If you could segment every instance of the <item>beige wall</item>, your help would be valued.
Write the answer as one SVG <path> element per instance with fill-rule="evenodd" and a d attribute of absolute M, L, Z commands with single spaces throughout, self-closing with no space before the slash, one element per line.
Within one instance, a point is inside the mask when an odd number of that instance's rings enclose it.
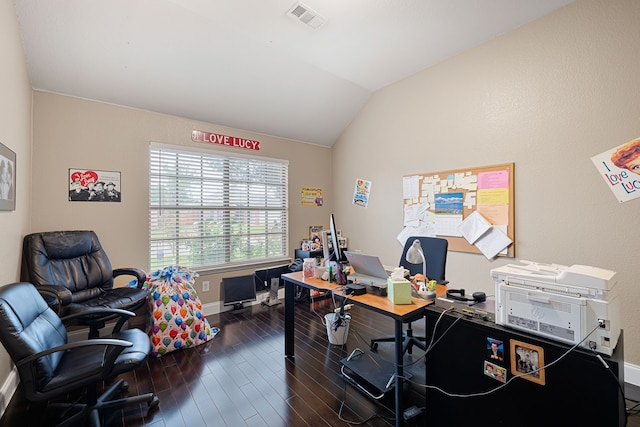
<path fill-rule="evenodd" d="M 0 142 L 16 153 L 16 211 L 0 211 L 0 285 L 19 281 L 19 263 L 22 238 L 29 228 L 31 173 L 31 117 L 32 101 L 31 86 L 28 76 L 18 28 L 14 5 L 13 1 L 0 1 L 0 8 L 0 99 Z M 12 368 L 12 364 L 4 349 L 0 349 L 0 385 L 8 386 L 6 380 Z M 0 392 L 0 412 L 4 409 L 11 395 L 4 394 L 4 387 Z"/>
<path fill-rule="evenodd" d="M 224 151 L 289 160 L 290 234 L 290 254 L 298 246 L 301 239 L 309 236 L 309 225 L 327 225 L 331 206 L 331 150 L 326 147 L 293 141 L 129 108 L 36 91 L 34 95 L 33 216 L 32 227 L 33 231 L 80 229 L 92 229 L 96 231 L 114 267 L 138 266 L 149 270 L 148 223 L 149 141 L 209 149 L 214 146 L 191 142 L 191 133 L 194 129 L 208 131 L 260 141 L 260 151 L 253 151 L 215 146 Z M 121 171 L 122 203 L 107 203 L 68 202 L 68 172 L 69 168 Z M 302 186 L 322 187 L 325 191 L 325 203 L 323 207 L 302 207 L 300 198 Z M 209 279 L 212 291 L 198 294 L 205 305 L 219 300 L 220 274 L 201 275 L 198 282 Z M 238 271 L 226 275 L 242 274 Z"/>
<path fill-rule="evenodd" d="M 550 15 L 377 92 L 333 148 L 335 220 L 350 239 L 350 248 L 379 254 L 385 264 L 397 264 L 402 248 L 395 238 L 403 226 L 402 175 L 514 162 L 517 258 L 539 262 L 592 265 L 616 271 L 621 298 L 626 362 L 640 364 L 640 260 L 640 228 L 637 223 L 640 199 L 619 204 L 596 170 L 589 157 L 640 136 L 640 2 L 636 0 L 580 0 Z M 488 260 L 482 255 L 451 252 L 448 258 L 447 276 L 451 287 L 495 293 L 489 271 L 514 259 Z M 356 177 L 372 181 L 370 205 L 365 209 L 350 204 Z"/>
<path fill-rule="evenodd" d="M 115 266 L 148 266 L 147 197 L 149 141 L 193 146 L 189 133 L 195 128 L 262 141 L 261 156 L 290 159 L 291 253 L 313 224 L 327 225 L 328 214 L 335 211 L 337 224 L 348 238 L 350 248 L 378 254 L 385 264 L 397 264 L 401 249 L 395 238 L 402 225 L 402 176 L 407 174 L 513 162 L 516 170 L 516 220 L 517 258 L 543 262 L 593 265 L 617 271 L 622 302 L 626 363 L 640 365 L 640 314 L 635 308 L 640 296 L 638 250 L 640 229 L 636 224 L 640 200 L 618 203 L 596 172 L 589 157 L 640 135 L 640 31 L 640 2 L 633 0 L 580 0 L 555 13 L 379 91 L 363 109 L 332 150 L 308 144 L 153 113 L 40 92 L 33 93 L 34 124 L 31 128 L 31 94 L 12 2 L 0 2 L 0 94 L 0 141 L 18 153 L 17 207 L 15 212 L 0 212 L 1 284 L 18 280 L 21 237 L 29 231 L 90 228 L 97 231 Z M 67 169 L 86 168 L 122 171 L 123 202 L 118 204 L 68 203 Z M 493 292 L 489 270 L 512 260 L 487 261 L 482 255 L 455 253 L 449 255 L 448 274 L 451 286 Z M 321 208 L 300 207 L 299 190 L 305 185 L 325 187 L 326 205 Z M 357 177 L 373 181 L 371 199 L 367 209 L 350 204 Z M 6 387 L 11 365 L 4 351 L 0 351 L 0 383 Z M 219 275 L 211 276 L 212 292 L 199 294 L 205 303 L 218 300 Z M 31 130 L 34 140 L 31 166 Z"/>

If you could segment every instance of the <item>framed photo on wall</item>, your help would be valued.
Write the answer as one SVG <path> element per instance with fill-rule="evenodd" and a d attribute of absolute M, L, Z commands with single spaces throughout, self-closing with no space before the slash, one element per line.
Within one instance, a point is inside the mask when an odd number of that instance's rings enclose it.
<path fill-rule="evenodd" d="M 16 195 L 15 191 L 16 181 L 16 154 L 2 143 L 0 143 L 0 210 L 5 211 L 11 211 L 15 210 L 15 203 Z"/>
<path fill-rule="evenodd" d="M 544 348 L 520 341 L 511 339 L 510 341 L 511 367 L 511 372 L 513 376 L 518 376 L 541 385 L 545 385 L 545 375 L 544 364 Z"/>
<path fill-rule="evenodd" d="M 116 171 L 108 171 L 81 169 L 69 169 L 69 201 L 75 202 L 79 201 L 90 202 L 121 202 L 121 173 Z"/>

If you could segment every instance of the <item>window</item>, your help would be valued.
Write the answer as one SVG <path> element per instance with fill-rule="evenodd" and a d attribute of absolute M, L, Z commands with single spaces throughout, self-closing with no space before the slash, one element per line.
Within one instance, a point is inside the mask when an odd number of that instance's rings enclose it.
<path fill-rule="evenodd" d="M 287 259 L 288 249 L 288 162 L 286 161 L 224 153 L 213 150 L 201 150 L 151 143 L 150 150 L 150 191 L 149 208 L 150 264 L 152 271 L 168 265 L 182 265 L 201 270 Z"/>

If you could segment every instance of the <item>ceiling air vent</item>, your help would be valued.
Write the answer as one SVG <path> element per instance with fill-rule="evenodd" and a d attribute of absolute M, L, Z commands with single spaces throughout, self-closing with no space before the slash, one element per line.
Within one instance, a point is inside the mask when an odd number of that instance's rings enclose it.
<path fill-rule="evenodd" d="M 297 21 L 316 29 L 323 25 L 327 20 L 307 6 L 299 2 L 297 2 L 287 13 L 288 16 Z"/>

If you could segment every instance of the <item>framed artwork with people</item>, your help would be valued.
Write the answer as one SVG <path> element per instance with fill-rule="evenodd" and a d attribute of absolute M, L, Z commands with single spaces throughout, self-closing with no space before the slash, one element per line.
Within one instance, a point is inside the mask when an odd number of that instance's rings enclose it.
<path fill-rule="evenodd" d="M 512 375 L 543 385 L 545 385 L 544 354 L 544 348 L 513 339 L 510 341 L 511 371 Z"/>
<path fill-rule="evenodd" d="M 0 210 L 5 211 L 11 211 L 15 210 L 16 194 L 15 190 L 16 178 L 16 154 L 6 146 L 0 142 Z"/>
<path fill-rule="evenodd" d="M 85 202 L 121 202 L 121 176 L 120 172 L 83 169 L 69 169 L 69 201 L 74 202 L 82 201 Z"/>

